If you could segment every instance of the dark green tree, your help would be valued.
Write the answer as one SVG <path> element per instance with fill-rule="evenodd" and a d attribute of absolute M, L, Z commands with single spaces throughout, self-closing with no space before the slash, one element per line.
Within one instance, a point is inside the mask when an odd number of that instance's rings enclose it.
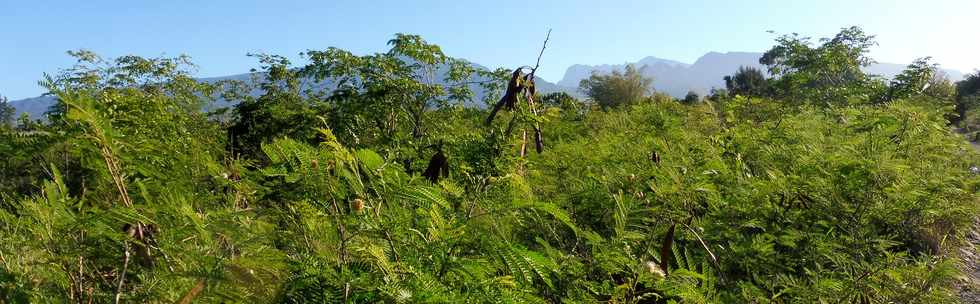
<path fill-rule="evenodd" d="M 0 95 L 0 127 L 13 127 L 16 111 L 16 109 L 9 103 L 8 99 L 4 96 Z"/>
<path fill-rule="evenodd" d="M 695 104 L 699 102 L 700 102 L 701 98 L 700 97 L 697 93 L 693 91 L 689 91 L 686 95 L 682 102 L 686 104 Z"/>
<path fill-rule="evenodd" d="M 824 105 L 858 103 L 866 102 L 883 89 L 884 83 L 878 78 L 865 74 L 861 69 L 875 62 L 867 54 L 876 43 L 873 35 L 868 35 L 860 27 L 851 27 L 843 29 L 832 38 L 822 38 L 816 46 L 808 38 L 797 34 L 783 35 L 776 39 L 777 45 L 765 52 L 759 61 L 768 67 L 769 73 L 774 77 L 773 88 L 778 96 L 798 103 L 806 102 Z"/>
<path fill-rule="evenodd" d="M 563 117 L 574 120 L 582 119 L 588 111 L 589 106 L 566 92 L 555 92 L 544 95 L 540 98 L 541 104 L 545 106 L 556 107 L 561 109 Z"/>
<path fill-rule="evenodd" d="M 709 94 L 705 97 L 709 100 L 713 102 L 717 102 L 729 97 L 729 93 L 730 94 L 728 90 L 724 88 L 712 88 L 709 92 Z"/>
<path fill-rule="evenodd" d="M 969 74 L 961 81 L 957 82 L 957 94 L 960 96 L 967 96 L 976 94 L 980 94 L 980 71 L 976 71 L 975 73 Z"/>
<path fill-rule="evenodd" d="M 735 95 L 750 96 L 760 97 L 768 95 L 768 82 L 762 71 L 756 68 L 743 66 L 738 69 L 734 75 L 724 77 L 725 84 L 728 92 Z"/>
<path fill-rule="evenodd" d="M 964 120 L 967 116 L 968 112 L 980 106 L 980 70 L 966 76 L 966 78 L 956 83 L 956 111 L 959 116 L 959 120 Z"/>
<path fill-rule="evenodd" d="M 261 145 L 279 137 L 285 136 L 312 144 L 316 138 L 316 126 L 323 126 L 316 120 L 317 114 L 310 102 L 302 93 L 301 80 L 296 69 L 292 67 L 290 61 L 282 56 L 262 54 L 249 54 L 259 59 L 261 69 L 253 70 L 253 81 L 262 93 L 257 98 L 249 94 L 253 89 L 250 85 L 243 83 L 229 83 L 224 95 L 225 99 L 240 100 L 233 110 L 232 121 L 228 129 L 229 149 L 235 155 L 239 155 L 249 158 L 262 158 Z"/>
<path fill-rule="evenodd" d="M 951 84 L 939 70 L 938 64 L 930 63 L 930 57 L 926 57 L 917 59 L 891 81 L 884 97 L 884 101 L 891 101 L 924 95 L 940 99 L 952 99 L 955 93 Z"/>
<path fill-rule="evenodd" d="M 541 104 L 546 106 L 563 107 L 569 104 L 576 103 L 580 102 L 576 98 L 565 92 L 555 92 L 546 94 L 540 98 Z"/>
<path fill-rule="evenodd" d="M 647 77 L 643 76 L 642 71 L 631 64 L 626 66 L 624 71 L 614 71 L 608 74 L 602 74 L 594 71 L 590 77 L 581 81 L 579 85 L 579 89 L 604 109 L 612 108 L 627 105 L 632 105 L 638 103 L 651 92 L 652 79 Z"/>
<path fill-rule="evenodd" d="M 337 83 L 337 88 L 323 95 L 332 104 L 325 116 L 330 128 L 334 129 L 341 142 L 352 146 L 375 145 L 421 157 L 423 148 L 433 143 L 428 133 L 441 122 L 429 118 L 430 112 L 469 100 L 473 95 L 466 83 L 476 71 L 470 63 L 445 55 L 439 46 L 429 43 L 418 35 L 397 34 L 387 43 L 391 47 L 387 52 L 361 56 L 336 48 L 319 51 L 311 50 L 304 54 L 311 62 L 300 70 L 303 75 L 317 81 L 330 80 Z M 492 78 L 497 73 L 489 72 L 485 76 Z"/>

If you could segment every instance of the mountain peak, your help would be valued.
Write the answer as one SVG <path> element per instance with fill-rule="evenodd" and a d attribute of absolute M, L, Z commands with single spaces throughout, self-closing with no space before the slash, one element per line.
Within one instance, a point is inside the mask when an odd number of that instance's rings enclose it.
<path fill-rule="evenodd" d="M 681 66 L 685 67 L 690 66 L 690 64 L 684 63 L 678 61 L 660 58 L 652 56 L 648 56 L 635 63 L 640 66 L 647 65 L 651 66 L 659 64 L 663 65 L 672 66 Z"/>
<path fill-rule="evenodd" d="M 695 61 L 694 65 L 711 65 L 715 64 L 730 65 L 731 62 L 737 61 L 741 64 L 754 66 L 759 65 L 758 60 L 762 54 L 755 52 L 721 52 L 711 51 L 701 56 Z"/>

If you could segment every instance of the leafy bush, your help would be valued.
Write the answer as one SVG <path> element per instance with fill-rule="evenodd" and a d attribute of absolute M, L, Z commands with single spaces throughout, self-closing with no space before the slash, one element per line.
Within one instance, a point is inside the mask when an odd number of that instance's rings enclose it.
<path fill-rule="evenodd" d="M 581 81 L 579 88 L 590 98 L 603 108 L 611 108 L 631 105 L 640 102 L 651 90 L 652 79 L 646 77 L 642 75 L 642 71 L 633 65 L 627 65 L 624 71 L 613 71 L 608 74 L 593 73 L 590 77 Z"/>
<path fill-rule="evenodd" d="M 877 105 L 859 94 L 845 98 L 861 101 L 848 106 L 804 100 L 785 100 L 717 94 L 705 102 L 684 104 L 659 94 L 601 110 L 560 95 L 544 97 L 537 114 L 503 112 L 501 121 L 525 119 L 545 131 L 547 150 L 521 157 L 526 140 L 506 123 L 483 125 L 487 110 L 465 108 L 420 97 L 397 105 L 391 94 L 426 94 L 445 88 L 400 74 L 373 83 L 360 75 L 391 61 L 388 56 L 348 58 L 334 50 L 309 66 L 357 81 L 347 94 L 291 88 L 296 70 L 270 56 L 261 98 L 239 100 L 231 125 L 201 111 L 216 87 L 187 80 L 171 60 L 134 58 L 104 62 L 82 52 L 83 62 L 102 62 L 103 66 L 71 70 L 47 82 L 60 103 L 48 122 L 24 122 L 13 128 L 0 128 L 0 149 L 7 159 L 0 176 L 0 302 L 132 302 L 525 303 L 812 303 L 816 302 L 943 303 L 956 301 L 953 286 L 957 249 L 977 214 L 978 176 L 970 170 L 980 159 L 975 151 L 947 126 L 948 107 L 937 107 L 932 96 L 916 95 Z M 392 136 L 384 136 L 385 124 L 363 129 L 341 124 L 373 122 L 387 104 L 423 111 L 392 118 Z M 432 60 L 436 49 L 413 36 L 398 36 L 394 43 L 401 54 Z M 445 156 L 450 175 L 431 179 L 419 175 L 436 153 Z M 335 65 L 342 60 L 379 60 L 347 72 Z M 486 87 L 500 88 L 500 78 L 492 78 Z"/>

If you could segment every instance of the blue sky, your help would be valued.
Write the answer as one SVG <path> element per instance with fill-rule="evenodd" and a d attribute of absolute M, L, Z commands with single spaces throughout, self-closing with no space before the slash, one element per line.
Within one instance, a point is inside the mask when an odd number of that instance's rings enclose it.
<path fill-rule="evenodd" d="M 429 41 L 441 45 L 447 54 L 492 67 L 532 64 L 547 29 L 554 30 L 539 73 L 549 81 L 558 81 L 570 64 L 624 63 L 650 56 L 692 62 L 708 51 L 763 51 L 773 44 L 768 29 L 783 33 L 797 32 L 816 37 L 830 36 L 843 26 L 858 25 L 878 37 L 879 46 L 871 53 L 877 61 L 903 63 L 928 55 L 944 66 L 968 72 L 980 67 L 980 43 L 976 29 L 980 28 L 980 0 L 887 1 L 751 1 L 541 1 L 245 1 L 118 1 L 4 0 L 0 2 L 0 94 L 16 100 L 44 93 L 37 83 L 44 72 L 52 73 L 73 64 L 64 51 L 85 47 L 109 58 L 129 54 L 151 56 L 188 54 L 199 65 L 198 76 L 205 77 L 242 73 L 257 65 L 245 53 L 262 52 L 286 55 L 298 59 L 298 52 L 335 46 L 363 54 L 387 50 L 385 42 L 398 32 L 420 34 Z"/>

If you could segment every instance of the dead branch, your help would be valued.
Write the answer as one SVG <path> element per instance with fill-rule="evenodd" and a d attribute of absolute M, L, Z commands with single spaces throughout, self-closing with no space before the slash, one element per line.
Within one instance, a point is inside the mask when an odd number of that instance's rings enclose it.
<path fill-rule="evenodd" d="M 491 111 L 485 122 L 489 127 L 499 111 L 505 107 L 509 110 L 514 110 L 517 104 L 520 95 L 523 95 L 525 101 L 528 106 L 531 115 L 536 117 L 538 114 L 534 100 L 536 92 L 535 81 L 535 74 L 540 65 L 543 54 L 547 47 L 547 44 L 550 39 L 551 29 L 549 29 L 538 56 L 534 67 L 522 66 L 514 70 L 504 95 L 495 105 Z M 543 137 L 541 128 L 536 120 L 531 120 L 534 122 L 529 122 L 534 132 L 535 149 L 538 153 L 542 153 L 543 149 Z M 527 130 L 522 131 L 522 140 L 520 154 L 521 159 L 526 155 L 528 141 Z M 506 134 L 509 134 L 513 126 L 515 116 L 508 125 Z M 531 71 L 526 75 L 522 75 L 523 69 L 528 69 Z"/>
<path fill-rule="evenodd" d="M 535 67 L 532 69 L 531 74 L 533 75 L 536 71 L 540 65 L 540 61 L 546 48 L 548 42 L 550 38 L 550 35 L 553 29 L 549 29 L 540 51 L 536 63 Z"/>

